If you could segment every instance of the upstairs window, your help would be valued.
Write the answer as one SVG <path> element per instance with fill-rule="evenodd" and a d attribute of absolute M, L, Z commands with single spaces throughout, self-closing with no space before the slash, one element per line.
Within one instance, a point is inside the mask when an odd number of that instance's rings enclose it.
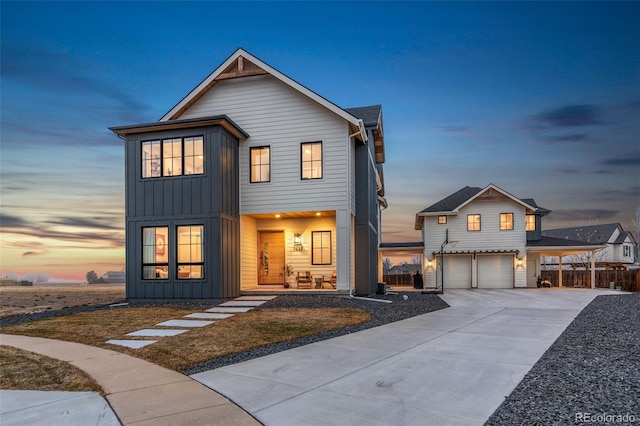
<path fill-rule="evenodd" d="M 323 176 L 322 142 L 301 143 L 301 176 L 303 180 L 310 179 L 321 179 Z"/>
<path fill-rule="evenodd" d="M 536 229 L 536 219 L 535 215 L 526 215 L 526 231 L 535 231 Z"/>
<path fill-rule="evenodd" d="M 513 213 L 501 213 L 500 216 L 500 230 L 513 230 L 514 228 L 514 223 L 513 219 L 514 217 Z"/>
<path fill-rule="evenodd" d="M 270 147 L 266 146 L 267 147 L 254 147 L 250 148 L 250 183 L 266 182 L 270 182 Z"/>
<path fill-rule="evenodd" d="M 446 224 L 447 222 L 447 216 L 443 215 L 439 215 L 441 216 L 438 216 L 438 224 Z"/>
<path fill-rule="evenodd" d="M 481 215 L 479 214 L 471 214 L 467 216 L 467 230 L 470 231 L 480 231 L 481 229 Z"/>
<path fill-rule="evenodd" d="M 624 245 L 623 248 L 623 256 L 626 257 L 630 257 L 631 255 L 631 247 L 627 245 Z"/>
<path fill-rule="evenodd" d="M 195 136 L 197 137 L 176 138 L 161 140 L 148 141 L 142 142 L 142 178 L 150 178 L 200 174 L 204 174 L 204 167 L 203 136 Z"/>

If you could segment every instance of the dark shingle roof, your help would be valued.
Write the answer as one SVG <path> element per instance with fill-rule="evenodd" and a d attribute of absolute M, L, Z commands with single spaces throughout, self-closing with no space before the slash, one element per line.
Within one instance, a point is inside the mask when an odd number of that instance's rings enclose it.
<path fill-rule="evenodd" d="M 602 244 L 607 242 L 613 233 L 621 225 L 618 223 L 611 223 L 609 224 L 595 225 L 574 227 L 549 230 L 542 230 L 542 236 L 549 237 L 564 239 L 587 242 L 593 244 Z M 621 229 L 622 233 L 626 235 L 626 233 Z"/>
<path fill-rule="evenodd" d="M 362 119 L 366 127 L 377 126 L 381 111 L 381 105 L 371 105 L 373 106 L 368 106 L 349 108 L 345 108 L 344 110 L 359 119 Z"/>
<path fill-rule="evenodd" d="M 543 215 L 549 214 L 552 211 L 545 208 L 538 206 L 534 199 L 530 198 L 524 198 L 520 200 L 531 206 L 536 208 L 535 214 L 536 213 Z"/>
<path fill-rule="evenodd" d="M 539 240 L 527 241 L 526 246 L 529 247 L 564 247 L 569 246 L 573 247 L 588 246 L 592 245 L 592 243 L 561 238 L 557 238 L 544 236 Z"/>
<path fill-rule="evenodd" d="M 465 187 L 443 199 L 428 207 L 421 211 L 420 213 L 453 211 L 456 208 L 482 191 L 482 188 L 465 186 Z"/>

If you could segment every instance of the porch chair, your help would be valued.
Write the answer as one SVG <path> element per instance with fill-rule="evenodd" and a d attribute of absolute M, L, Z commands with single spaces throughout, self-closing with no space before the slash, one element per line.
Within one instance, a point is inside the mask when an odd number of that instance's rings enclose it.
<path fill-rule="evenodd" d="M 335 289 L 336 287 L 336 271 L 333 271 L 332 275 L 323 275 L 323 279 L 322 283 L 328 283 L 331 287 Z"/>
<path fill-rule="evenodd" d="M 311 272 L 309 271 L 302 271 L 304 272 L 299 272 L 298 271 L 296 280 L 297 282 L 297 288 L 307 288 L 311 289 L 311 285 L 312 281 Z"/>

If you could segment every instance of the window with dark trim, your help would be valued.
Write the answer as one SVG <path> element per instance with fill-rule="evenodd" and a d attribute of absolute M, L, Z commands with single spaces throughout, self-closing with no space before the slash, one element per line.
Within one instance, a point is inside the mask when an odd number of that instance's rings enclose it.
<path fill-rule="evenodd" d="M 501 213 L 500 216 L 500 230 L 513 230 L 514 228 L 514 224 L 513 220 L 514 216 L 513 213 Z"/>
<path fill-rule="evenodd" d="M 168 279 L 168 241 L 168 227 L 142 227 L 142 279 Z"/>
<path fill-rule="evenodd" d="M 250 147 L 250 183 L 266 182 L 270 182 L 270 146 L 264 146 L 262 147 Z"/>
<path fill-rule="evenodd" d="M 479 214 L 469 214 L 471 215 L 467 215 L 467 230 L 470 231 L 480 231 L 481 229 L 481 215 Z"/>
<path fill-rule="evenodd" d="M 150 178 L 202 174 L 204 173 L 204 152 L 203 147 L 204 143 L 202 135 L 193 137 L 175 138 L 161 140 L 146 141 L 142 142 L 142 153 L 141 158 L 142 174 L 142 178 Z"/>
<path fill-rule="evenodd" d="M 303 180 L 312 179 L 321 179 L 323 176 L 322 143 L 322 142 L 309 142 L 301 144 L 301 177 Z"/>
<path fill-rule="evenodd" d="M 204 278 L 204 225 L 187 225 L 185 226 L 177 226 L 176 231 L 177 257 L 177 279 L 200 279 Z"/>
<path fill-rule="evenodd" d="M 312 231 L 312 265 L 332 265 L 332 252 L 331 231 Z"/>
<path fill-rule="evenodd" d="M 441 215 L 439 216 L 438 217 L 438 224 L 446 224 L 447 222 L 447 216 L 445 215 Z"/>
<path fill-rule="evenodd" d="M 536 229 L 536 216 L 534 215 L 526 215 L 526 231 L 535 231 Z"/>

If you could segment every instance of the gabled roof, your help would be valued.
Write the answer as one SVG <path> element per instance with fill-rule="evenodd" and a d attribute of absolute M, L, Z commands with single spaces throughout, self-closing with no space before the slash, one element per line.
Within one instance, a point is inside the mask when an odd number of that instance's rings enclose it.
<path fill-rule="evenodd" d="M 593 244 L 601 244 L 608 243 L 617 228 L 623 238 L 619 243 L 618 241 L 621 238 L 617 238 L 614 243 L 618 244 L 623 242 L 627 235 L 627 231 L 624 231 L 620 223 L 612 223 L 608 224 L 582 226 L 549 230 L 542 230 L 542 236 L 586 242 Z"/>
<path fill-rule="evenodd" d="M 425 216 L 431 216 L 453 214 L 457 214 L 461 208 L 481 197 L 494 198 L 497 196 L 505 197 L 526 208 L 528 212 L 536 212 L 536 207 L 529 204 L 521 199 L 517 198 L 493 184 L 490 184 L 484 188 L 466 186 L 463 188 L 416 214 L 415 229 L 422 229 Z"/>
<path fill-rule="evenodd" d="M 382 105 L 372 105 L 368 106 L 348 108 L 344 110 L 362 120 L 366 129 L 371 129 L 374 137 L 374 143 L 375 159 L 377 164 L 385 163 L 384 136 L 384 132 L 382 122 Z"/>
<path fill-rule="evenodd" d="M 161 122 L 177 119 L 192 105 L 220 81 L 228 79 L 269 74 L 295 90 L 311 99 L 347 121 L 350 125 L 351 129 L 363 142 L 367 140 L 367 136 L 363 120 L 358 118 L 280 72 L 241 48 L 239 48 L 227 59 L 160 119 Z"/>

